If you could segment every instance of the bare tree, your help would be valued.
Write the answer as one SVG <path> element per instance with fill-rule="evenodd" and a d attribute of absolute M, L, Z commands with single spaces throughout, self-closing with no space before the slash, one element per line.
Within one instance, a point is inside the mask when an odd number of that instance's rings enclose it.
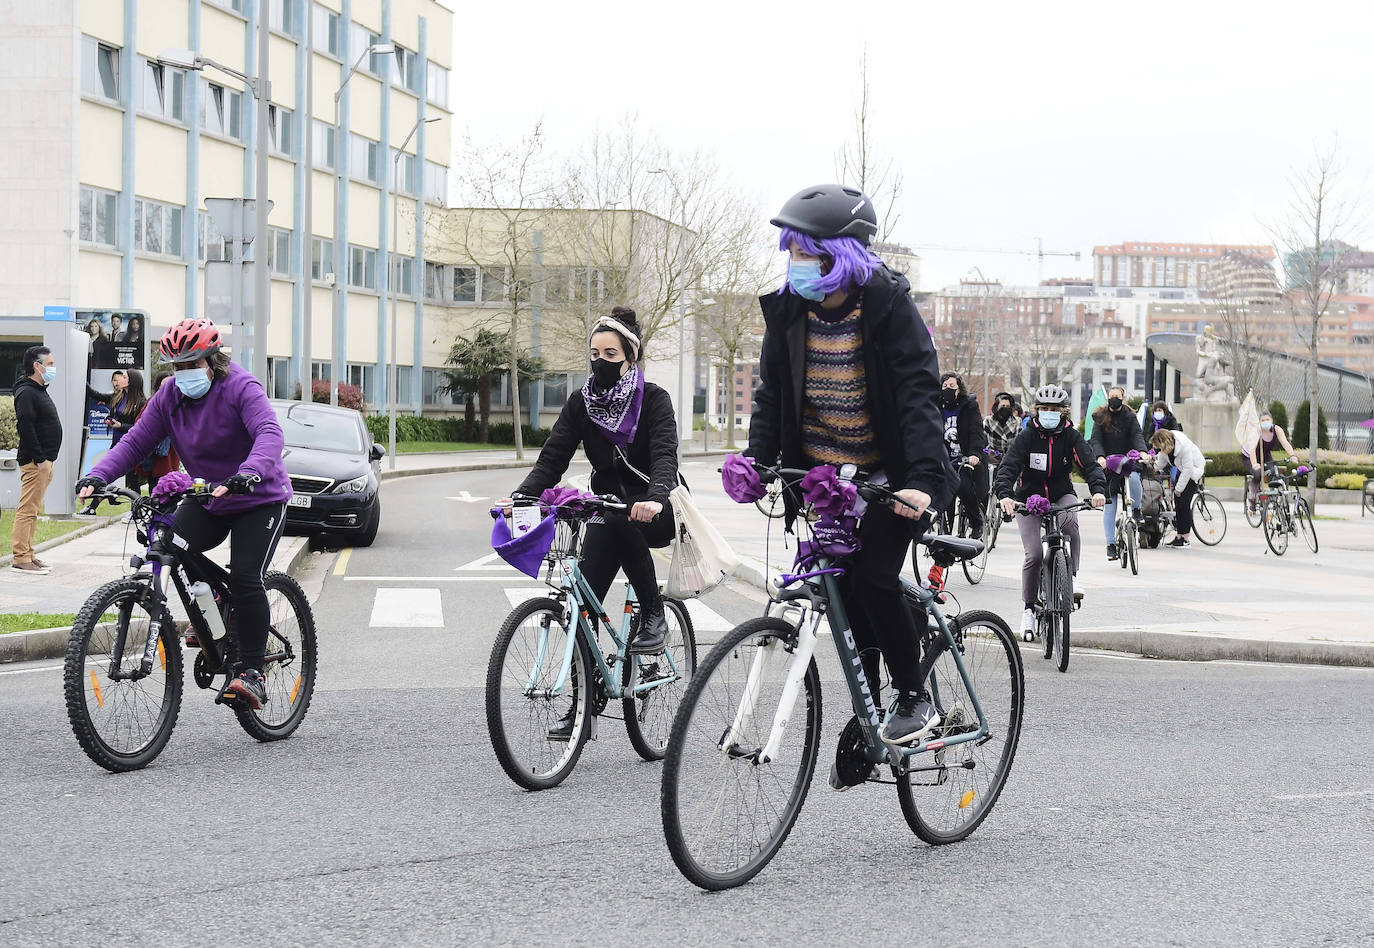
<path fill-rule="evenodd" d="M 1090 338 L 1082 327 L 1075 325 L 1062 325 L 1040 320 L 1033 315 L 1008 328 L 1011 336 L 1005 348 L 1009 355 L 1004 366 L 1010 386 L 1019 392 L 1023 406 L 1032 404 L 1035 390 L 1041 385 L 1055 383 L 1072 392 L 1074 385 L 1074 366 L 1090 352 Z"/>
<path fill-rule="evenodd" d="M 933 328 L 935 342 L 941 370 L 958 373 L 971 393 L 980 396 L 984 411 L 993 387 L 1000 386 L 1007 378 L 1004 354 L 1008 347 L 1007 342 L 1016 335 L 1015 328 L 1014 301 L 1006 295 L 1000 281 L 961 281 L 960 293 L 952 307 Z"/>
<path fill-rule="evenodd" d="M 1289 210 L 1285 218 L 1272 227 L 1277 246 L 1288 249 L 1285 265 L 1294 329 L 1309 353 L 1308 400 L 1312 406 L 1319 406 L 1318 372 L 1321 322 L 1343 282 L 1350 255 L 1357 250 L 1347 241 L 1356 209 L 1355 200 L 1342 184 L 1338 144 L 1334 141 L 1328 148 L 1316 148 L 1311 166 L 1291 174 Z M 1310 472 L 1308 478 L 1311 505 L 1315 510 L 1320 412 L 1314 407 L 1309 413 Z"/>
<path fill-rule="evenodd" d="M 900 217 L 895 208 L 902 193 L 903 175 L 894 158 L 882 157 L 877 145 L 870 100 L 870 90 L 867 68 L 867 46 L 865 45 L 860 62 L 860 81 L 859 98 L 854 115 L 853 138 L 841 147 L 836 157 L 835 169 L 839 182 L 857 187 L 869 196 L 878 215 L 879 223 L 878 242 L 887 242 L 896 229 Z"/>

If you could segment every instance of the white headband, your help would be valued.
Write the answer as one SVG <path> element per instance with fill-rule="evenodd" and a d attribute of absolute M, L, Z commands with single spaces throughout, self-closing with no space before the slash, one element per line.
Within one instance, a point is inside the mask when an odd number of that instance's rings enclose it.
<path fill-rule="evenodd" d="M 640 346 L 639 337 L 618 320 L 611 316 L 601 316 L 592 331 L 593 335 L 603 329 L 612 329 L 620 334 L 629 342 L 633 349 L 633 357 L 637 362 Z"/>

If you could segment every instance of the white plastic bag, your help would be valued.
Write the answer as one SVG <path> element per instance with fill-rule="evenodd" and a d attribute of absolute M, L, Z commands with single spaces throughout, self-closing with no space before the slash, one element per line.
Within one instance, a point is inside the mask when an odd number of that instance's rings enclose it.
<path fill-rule="evenodd" d="M 676 522 L 676 533 L 672 548 L 672 555 L 664 590 L 666 596 L 679 599 L 695 598 L 723 583 L 737 568 L 740 561 L 728 544 L 695 504 L 686 488 L 678 485 L 669 495 Z"/>

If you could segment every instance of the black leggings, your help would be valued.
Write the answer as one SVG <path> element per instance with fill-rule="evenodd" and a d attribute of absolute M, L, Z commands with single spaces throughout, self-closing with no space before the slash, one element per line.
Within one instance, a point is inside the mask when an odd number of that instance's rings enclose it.
<path fill-rule="evenodd" d="M 1198 489 L 1196 481 L 1190 480 L 1186 488 L 1179 492 L 1176 497 L 1175 527 L 1178 535 L 1186 538 L 1192 529 L 1193 519 L 1191 505 Z"/>
<path fill-rule="evenodd" d="M 930 523 L 925 516 L 918 523 L 899 517 L 886 507 L 874 504 L 869 507 L 859 526 L 861 549 L 852 557 L 839 581 L 855 642 L 860 651 L 875 702 L 879 701 L 880 671 L 879 656 L 886 659 L 894 689 L 906 691 L 920 690 L 918 632 L 910 608 L 902 592 L 899 576 L 906 564 L 911 541 Z"/>
<path fill-rule="evenodd" d="M 187 541 L 189 551 L 204 552 L 219 546 L 228 536 L 231 542 L 230 589 L 233 600 L 233 624 L 235 628 L 240 668 L 262 669 L 268 635 L 269 611 L 263 579 L 283 529 L 285 520 L 285 503 L 271 503 L 223 516 L 210 514 L 199 501 L 186 500 L 178 506 L 174 519 L 174 532 Z"/>
<path fill-rule="evenodd" d="M 633 522 L 623 513 L 602 512 L 600 520 L 587 523 L 582 545 L 581 572 L 604 607 L 607 593 L 618 571 L 623 569 L 642 607 L 655 608 L 662 602 L 650 549 L 667 547 L 674 538 L 674 520 L 671 507 L 666 504 L 663 511 L 650 523 Z"/>
<path fill-rule="evenodd" d="M 971 469 L 960 468 L 960 480 L 957 490 L 957 496 L 963 501 L 968 520 L 968 527 L 972 536 L 977 537 L 981 535 L 989 491 L 989 480 L 986 460 Z M 953 525 L 954 529 L 958 528 L 957 520 Z"/>

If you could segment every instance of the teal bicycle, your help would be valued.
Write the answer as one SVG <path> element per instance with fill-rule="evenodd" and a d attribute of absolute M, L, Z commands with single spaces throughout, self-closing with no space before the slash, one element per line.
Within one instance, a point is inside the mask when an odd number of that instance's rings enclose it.
<path fill-rule="evenodd" d="M 515 783 L 531 791 L 552 788 L 562 782 L 575 768 L 586 742 L 597 738 L 597 722 L 611 701 L 620 701 L 628 736 L 637 753 L 646 761 L 662 760 L 667 750 L 670 728 L 685 685 L 696 667 L 696 644 L 690 616 L 681 600 L 663 599 L 668 630 L 662 654 L 631 655 L 627 648 L 639 621 L 639 605 L 629 584 L 618 630 L 579 570 L 579 552 L 587 523 L 607 512 L 623 512 L 628 508 L 616 497 L 583 498 L 576 508 L 558 507 L 555 537 L 545 560 L 544 579 L 553 595 L 531 599 L 517 606 L 504 621 L 492 649 L 486 681 L 486 713 L 491 745 L 504 771 Z M 603 652 L 600 631 L 609 637 L 609 650 Z"/>
<path fill-rule="evenodd" d="M 895 785 L 907 825 L 923 841 L 936 845 L 962 841 L 982 823 L 999 797 L 1013 761 L 1022 724 L 1024 684 L 1020 650 L 1005 622 L 993 612 L 969 611 L 947 620 L 930 591 L 903 579 L 904 592 L 922 635 L 920 680 L 926 682 L 942 723 L 915 745 L 889 746 L 879 736 L 882 718 L 852 633 L 836 578 L 845 571 L 844 559 L 819 552 L 773 581 L 766 614 L 734 628 L 711 650 L 687 687 L 672 728 L 662 780 L 661 809 L 666 841 L 674 862 L 688 880 L 707 890 L 740 886 L 761 871 L 777 853 L 797 820 L 819 758 L 822 722 L 821 680 L 813 652 L 827 620 L 854 712 L 841 733 L 829 784 L 838 791 L 868 782 Z M 982 553 L 980 540 L 930 534 L 919 541 L 946 568 Z M 847 464 L 839 473 L 868 503 L 906 503 Z M 792 490 L 808 471 L 757 467 L 757 471 L 784 479 Z"/>

